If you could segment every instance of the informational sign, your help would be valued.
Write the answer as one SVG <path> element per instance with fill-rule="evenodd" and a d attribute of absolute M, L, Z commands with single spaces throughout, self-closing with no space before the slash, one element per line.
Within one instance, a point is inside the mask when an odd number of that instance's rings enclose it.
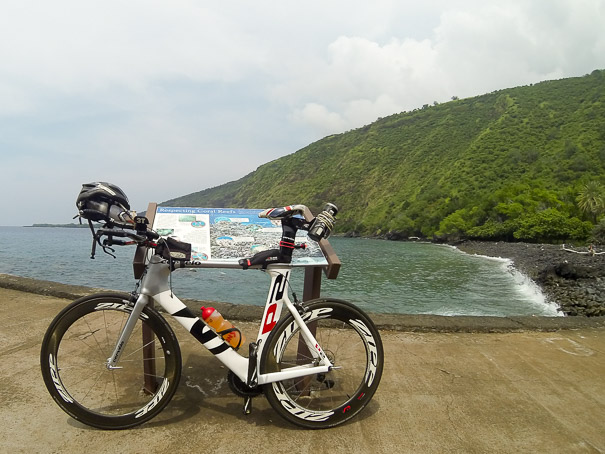
<path fill-rule="evenodd" d="M 166 207 L 158 206 L 152 228 L 163 237 L 173 237 L 192 245 L 192 261 L 223 263 L 235 263 L 242 258 L 248 258 L 258 252 L 279 247 L 282 231 L 280 221 L 259 217 L 260 209 L 199 208 L 177 207 Z M 292 264 L 300 266 L 323 266 L 328 264 L 317 243 L 307 238 L 306 232 L 301 230 L 297 235 L 297 244 L 306 243 L 306 249 L 296 249 L 293 254 Z"/>

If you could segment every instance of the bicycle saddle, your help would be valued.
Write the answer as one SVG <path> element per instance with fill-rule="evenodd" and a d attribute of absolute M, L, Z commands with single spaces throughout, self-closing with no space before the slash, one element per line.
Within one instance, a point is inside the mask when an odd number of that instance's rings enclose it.
<path fill-rule="evenodd" d="M 263 211 L 259 214 L 259 217 L 277 220 L 286 218 L 291 217 L 298 214 L 303 215 L 307 207 L 304 205 L 298 204 L 284 207 L 274 208 L 270 208 Z"/>

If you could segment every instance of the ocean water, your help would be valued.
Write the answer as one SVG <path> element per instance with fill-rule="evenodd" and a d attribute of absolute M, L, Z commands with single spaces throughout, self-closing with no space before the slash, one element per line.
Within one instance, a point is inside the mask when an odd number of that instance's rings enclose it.
<path fill-rule="evenodd" d="M 420 243 L 393 242 L 380 240 L 333 237 L 329 240 L 343 264 L 337 280 L 322 279 L 322 295 L 348 300 L 370 312 L 418 314 L 511 316 L 516 315 L 559 315 L 554 304 L 548 303 L 534 282 L 512 268 L 509 260 L 467 255 L 449 246 Z M 98 249 L 95 260 L 90 260 L 91 236 L 89 229 L 63 228 L 0 227 L 0 273 L 4 273 L 65 283 L 127 291 L 134 289 L 132 263 L 135 247 L 118 247 L 115 260 Z M 224 301 L 241 304 L 264 305 L 269 287 L 269 277 L 259 270 L 198 269 L 175 271 L 172 279 L 174 291 L 179 297 L 213 301 Z M 302 298 L 303 270 L 294 270 L 291 288 Z"/>

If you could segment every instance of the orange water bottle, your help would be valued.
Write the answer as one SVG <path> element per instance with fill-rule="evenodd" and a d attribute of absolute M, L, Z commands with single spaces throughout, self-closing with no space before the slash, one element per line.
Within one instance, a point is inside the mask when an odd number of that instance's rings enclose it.
<path fill-rule="evenodd" d="M 235 349 L 238 349 L 245 341 L 245 336 L 241 333 L 239 329 L 235 328 L 233 324 L 223 318 L 219 311 L 212 307 L 201 307 L 202 313 L 202 319 L 220 335 L 229 345 Z"/>

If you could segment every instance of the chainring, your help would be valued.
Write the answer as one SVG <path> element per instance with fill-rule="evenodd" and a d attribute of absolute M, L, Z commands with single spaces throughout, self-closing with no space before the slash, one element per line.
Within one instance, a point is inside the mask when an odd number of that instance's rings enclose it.
<path fill-rule="evenodd" d="M 253 388 L 250 387 L 241 381 L 241 379 L 235 375 L 232 371 L 229 371 L 227 377 L 229 386 L 232 392 L 238 396 L 243 397 L 255 397 L 263 393 L 262 386 L 257 386 Z"/>

